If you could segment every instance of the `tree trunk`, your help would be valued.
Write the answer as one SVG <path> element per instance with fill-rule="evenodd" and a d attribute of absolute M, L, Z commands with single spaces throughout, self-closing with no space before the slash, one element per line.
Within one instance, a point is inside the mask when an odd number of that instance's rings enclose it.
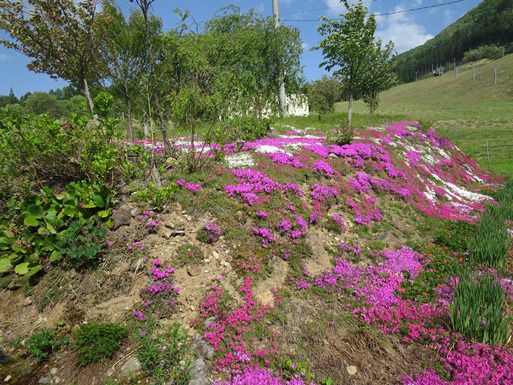
<path fill-rule="evenodd" d="M 352 118 L 353 100 L 353 94 L 351 90 L 349 93 L 348 113 L 347 122 L 347 126 L 348 128 L 352 128 Z"/>
<path fill-rule="evenodd" d="M 93 101 L 90 94 L 87 80 L 85 78 L 84 81 L 84 94 L 87 99 L 89 106 L 91 114 L 94 115 L 94 106 Z"/>
<path fill-rule="evenodd" d="M 127 98 L 127 126 L 128 124 L 127 131 L 127 137 L 129 141 L 133 141 L 133 132 L 132 119 L 131 106 L 131 102 L 130 98 Z"/>
<path fill-rule="evenodd" d="M 127 139 L 131 141 L 133 141 L 133 135 L 132 114 L 132 105 L 130 96 L 129 91 L 128 83 L 126 80 L 124 83 L 125 93 L 125 97 L 127 105 Z"/>

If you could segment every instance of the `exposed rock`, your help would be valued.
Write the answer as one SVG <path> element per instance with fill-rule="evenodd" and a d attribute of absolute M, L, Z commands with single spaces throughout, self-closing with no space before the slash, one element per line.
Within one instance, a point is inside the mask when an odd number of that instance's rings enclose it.
<path fill-rule="evenodd" d="M 214 355 L 214 349 L 205 341 L 198 335 L 197 335 L 193 337 L 192 345 L 192 349 L 196 352 L 202 357 L 208 360 L 212 359 Z"/>
<path fill-rule="evenodd" d="M 189 371 L 190 379 L 189 385 L 209 385 L 210 383 L 208 376 L 208 370 L 206 362 L 203 358 L 197 358 L 193 363 Z"/>
<path fill-rule="evenodd" d="M 201 266 L 196 265 L 192 265 L 187 267 L 187 273 L 191 276 L 196 276 L 200 275 L 202 271 Z"/>
<path fill-rule="evenodd" d="M 167 238 L 172 237 L 181 236 L 185 236 L 185 231 L 184 229 L 180 229 L 170 230 L 168 228 L 169 232 L 169 237 Z"/>
<path fill-rule="evenodd" d="M 9 382 L 11 380 L 12 376 L 11 375 L 7 375 L 4 380 L 4 382 Z"/>
<path fill-rule="evenodd" d="M 50 384 L 51 382 L 51 378 L 49 377 L 43 377 L 39 379 L 39 384 L 44 384 L 42 385 Z"/>
<path fill-rule="evenodd" d="M 127 360 L 127 362 L 120 368 L 121 376 L 126 378 L 132 376 L 140 371 L 142 367 L 140 361 L 134 355 Z"/>
<path fill-rule="evenodd" d="M 144 259 L 145 258 L 141 257 L 131 265 L 130 270 L 130 271 L 135 272 L 139 271 L 143 266 L 144 264 Z"/>
<path fill-rule="evenodd" d="M 347 366 L 346 369 L 347 373 L 351 376 L 354 376 L 357 372 L 357 367 L 355 366 Z"/>
<path fill-rule="evenodd" d="M 130 208 L 123 206 L 118 209 L 114 210 L 112 214 L 113 228 L 111 229 L 115 230 L 122 226 L 126 226 L 130 225 L 132 217 Z"/>
<path fill-rule="evenodd" d="M 50 371 L 50 375 L 54 376 L 57 375 L 58 371 L 58 369 L 54 367 L 54 369 L 53 367 Z"/>
<path fill-rule="evenodd" d="M 26 297 L 24 301 L 23 302 L 23 306 L 28 306 L 32 305 L 33 302 L 31 298 L 30 297 Z"/>
<path fill-rule="evenodd" d="M 207 328 L 216 322 L 216 318 L 214 317 L 209 317 L 209 318 L 205 320 L 205 327 L 207 327 Z"/>

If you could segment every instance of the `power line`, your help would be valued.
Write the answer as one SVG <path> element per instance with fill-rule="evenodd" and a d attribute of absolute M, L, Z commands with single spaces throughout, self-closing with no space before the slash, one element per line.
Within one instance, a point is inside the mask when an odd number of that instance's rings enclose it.
<path fill-rule="evenodd" d="M 426 6 L 404 10 L 390 11 L 391 12 L 374 13 L 374 16 L 386 16 L 390 15 L 406 13 L 423 10 L 435 8 L 454 4 L 463 2 L 465 0 L 454 0 L 448 2 L 437 4 Z M 287 22 L 318 22 L 320 19 L 282 19 L 282 21 Z M 328 20 L 343 20 L 340 18 L 332 18 Z"/>
<path fill-rule="evenodd" d="M 340 8 L 345 7 L 345 5 L 341 3 L 341 4 L 336 6 L 319 8 L 306 10 L 291 12 L 282 13 L 282 15 L 292 15 L 308 13 L 320 11 L 332 10 L 336 8 Z M 364 2 L 367 3 L 371 3 L 376 0 L 368 0 Z"/>

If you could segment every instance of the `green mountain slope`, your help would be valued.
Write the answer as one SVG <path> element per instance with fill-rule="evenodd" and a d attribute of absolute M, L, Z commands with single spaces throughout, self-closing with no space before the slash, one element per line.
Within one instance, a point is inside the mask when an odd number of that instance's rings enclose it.
<path fill-rule="evenodd" d="M 454 23 L 449 26 L 435 37 L 422 45 L 399 55 L 395 58 L 397 74 L 402 82 L 415 81 L 416 73 L 425 74 L 431 72 L 432 67 L 445 66 L 449 63 L 458 62 L 463 58 L 464 53 L 471 49 L 487 44 L 507 45 L 506 51 L 513 47 L 509 43 L 513 42 L 513 0 L 483 0 L 478 6 L 470 11 Z"/>
<path fill-rule="evenodd" d="M 496 61 L 485 61 L 475 64 L 474 69 L 471 64 L 458 67 L 458 75 L 453 71 L 445 73 L 442 77 L 429 77 L 418 81 L 397 86 L 381 94 L 381 103 L 377 113 L 404 115 L 416 120 L 420 119 L 434 122 L 435 127 L 443 134 L 451 138 L 455 143 L 481 163 L 485 167 L 497 172 L 513 176 L 513 55 L 508 55 Z M 361 100 L 355 103 L 355 113 L 368 113 L 368 108 Z M 338 103 L 337 112 L 347 111 L 347 103 Z M 495 84 L 494 69 L 497 68 L 497 84 Z M 506 144 L 512 145 L 508 147 L 498 147 Z M 486 149 L 487 141 L 490 148 Z"/>

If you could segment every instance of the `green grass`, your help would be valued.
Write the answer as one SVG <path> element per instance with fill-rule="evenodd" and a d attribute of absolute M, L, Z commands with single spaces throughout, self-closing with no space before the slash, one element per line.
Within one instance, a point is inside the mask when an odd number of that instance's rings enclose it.
<path fill-rule="evenodd" d="M 513 86 L 513 73 L 510 74 L 513 63 L 513 54 L 495 61 L 481 62 L 477 65 L 477 80 L 472 80 L 472 68 L 470 64 L 460 67 L 457 77 L 453 70 L 440 77 L 430 77 L 411 83 L 399 85 L 381 94 L 381 102 L 378 112 L 387 116 L 402 116 L 415 120 L 428 120 L 434 122 L 434 128 L 443 135 L 448 137 L 466 153 L 475 159 L 482 167 L 507 176 L 513 176 L 513 147 L 494 147 L 508 143 L 513 145 Z M 368 108 L 361 100 L 354 104 L 355 114 L 367 114 Z M 496 66 L 499 70 L 498 85 L 493 84 L 493 70 Z M 344 113 L 347 109 L 347 103 L 338 103 L 335 110 Z M 487 154 L 487 141 L 490 147 L 490 158 Z M 358 117 L 358 121 L 366 121 L 365 117 Z"/>
<path fill-rule="evenodd" d="M 126 328 L 120 325 L 114 324 L 104 324 L 92 322 L 92 323 L 81 325 L 75 332 L 75 345 L 77 352 L 77 358 L 79 366 L 85 366 L 95 362 L 99 362 L 111 358 L 118 351 L 121 344 L 128 336 L 128 332 Z"/>
<path fill-rule="evenodd" d="M 347 119 L 347 113 L 339 111 L 336 113 L 324 115 L 312 114 L 307 117 L 289 117 L 279 119 L 274 126 L 281 131 L 285 131 L 290 130 L 291 126 L 298 129 L 312 128 L 324 131 L 329 130 L 335 127 L 345 127 Z M 353 128 L 360 128 L 372 126 L 379 126 L 388 123 L 400 120 L 404 120 L 407 116 L 400 114 L 385 114 L 377 113 L 373 115 L 368 114 L 364 109 L 361 113 L 355 113 L 353 116 Z"/>

